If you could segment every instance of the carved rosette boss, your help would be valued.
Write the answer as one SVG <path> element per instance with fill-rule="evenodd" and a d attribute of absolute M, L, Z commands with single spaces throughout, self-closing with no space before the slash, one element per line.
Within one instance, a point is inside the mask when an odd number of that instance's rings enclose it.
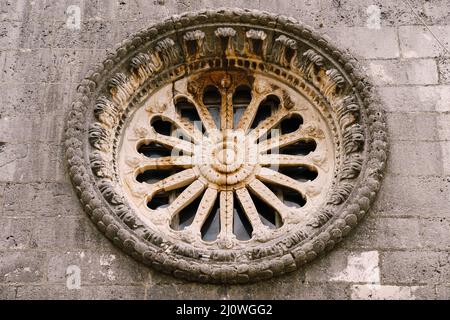
<path fill-rule="evenodd" d="M 289 18 L 252 10 L 224 9 L 174 16 L 143 31 L 128 39 L 80 83 L 67 121 L 65 147 L 70 177 L 84 209 L 100 230 L 119 247 L 134 258 L 158 270 L 189 280 L 218 283 L 240 283 L 265 279 L 294 270 L 334 247 L 363 217 L 368 210 L 380 186 L 387 155 L 386 124 L 373 88 L 360 71 L 356 61 L 310 29 Z"/>

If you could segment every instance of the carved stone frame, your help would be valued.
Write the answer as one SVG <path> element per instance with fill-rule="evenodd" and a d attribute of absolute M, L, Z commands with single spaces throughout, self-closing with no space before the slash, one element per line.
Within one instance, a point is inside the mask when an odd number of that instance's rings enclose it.
<path fill-rule="evenodd" d="M 121 46 L 100 65 L 90 72 L 77 88 L 76 97 L 68 117 L 64 141 L 70 178 L 84 209 L 100 230 L 119 247 L 138 261 L 169 274 L 194 281 L 221 283 L 241 283 L 265 279 L 294 270 L 334 247 L 364 216 L 375 197 L 381 182 L 386 161 L 388 144 L 384 115 L 372 86 L 363 75 L 354 58 L 340 50 L 309 28 L 290 18 L 253 10 L 219 9 L 174 16 L 143 31 L 124 41 Z M 232 250 L 216 250 L 212 252 L 196 249 L 183 242 L 174 242 L 144 225 L 127 202 L 117 182 L 117 145 L 129 112 L 153 91 L 165 83 L 178 79 L 193 70 L 199 70 L 203 67 L 199 60 L 225 54 L 222 63 L 232 58 L 259 62 L 267 72 L 289 84 L 310 93 L 312 100 L 329 114 L 330 126 L 335 126 L 337 156 L 335 160 L 337 168 L 332 190 L 327 196 L 327 202 L 319 211 L 308 233 L 301 230 L 295 230 L 267 244 L 238 253 Z M 261 49 L 254 49 L 252 39 L 263 40 Z M 214 44 L 218 37 L 221 47 Z"/>

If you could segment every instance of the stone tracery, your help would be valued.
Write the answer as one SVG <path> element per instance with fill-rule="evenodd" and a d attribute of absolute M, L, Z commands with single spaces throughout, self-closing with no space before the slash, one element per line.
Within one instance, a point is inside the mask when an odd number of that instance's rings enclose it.
<path fill-rule="evenodd" d="M 205 244 L 201 239 L 200 231 L 212 209 L 216 200 L 221 201 L 218 210 L 221 229 L 217 239 L 239 246 L 232 229 L 235 222 L 234 212 L 237 206 L 241 206 L 252 230 L 250 237 L 257 241 L 270 238 L 268 227 L 261 218 L 250 195 L 252 193 L 278 212 L 285 227 L 300 220 L 307 221 L 313 209 L 319 205 L 319 194 L 329 186 L 331 172 L 329 160 L 334 158 L 331 141 L 326 144 L 324 131 L 318 127 L 325 123 L 317 113 L 306 105 L 307 101 L 298 95 L 295 100 L 302 103 L 295 105 L 288 93 L 280 88 L 275 90 L 275 81 L 258 74 L 252 81 L 251 99 L 238 120 L 232 97 L 243 84 L 250 89 L 250 85 L 240 70 L 204 72 L 200 77 L 174 84 L 178 91 L 171 95 L 172 83 L 160 89 L 156 99 L 151 99 L 133 116 L 125 132 L 119 167 L 123 168 L 122 178 L 137 209 L 149 223 L 168 227 L 175 215 L 198 197 L 202 199 L 190 226 L 182 230 L 183 236 L 200 246 Z M 219 84 L 220 113 L 214 121 L 203 100 L 205 90 L 215 84 Z M 165 205 L 155 210 L 146 208 L 146 204 L 161 191 L 168 192 L 188 186 L 188 188 Z M 181 97 L 189 102 L 193 110 L 199 114 L 200 121 L 187 126 L 176 103 Z M 296 208 L 285 204 L 281 194 L 277 195 L 264 184 L 268 183 L 273 187 L 284 186 L 296 193 L 297 203 L 307 201 Z M 257 123 L 257 114 L 269 96 L 280 96 L 278 109 L 265 119 Z M 157 169 L 173 171 L 163 179 L 148 184 L 137 181 L 136 177 L 139 173 Z M 137 152 L 139 145 L 157 143 L 170 149 L 171 156 L 143 155 Z M 154 118 L 164 118 L 172 128 L 166 135 L 159 133 L 151 124 Z M 280 123 L 288 122 L 297 117 L 308 120 L 285 134 Z M 296 168 L 306 171 L 296 179 L 278 171 L 279 167 Z M 297 145 L 294 154 L 283 154 L 283 148 Z M 320 171 L 320 177 L 308 180 L 306 173 Z M 302 144 L 309 146 L 313 141 L 314 145 L 312 152 L 303 152 Z M 190 82 L 196 82 L 197 93 L 191 94 L 188 89 L 194 85 Z M 260 89 L 272 83 L 269 91 Z M 164 104 L 165 108 L 153 108 L 157 104 Z M 202 118 L 205 124 L 204 134 L 200 134 L 203 125 Z M 173 169 L 184 169 L 180 173 Z"/>

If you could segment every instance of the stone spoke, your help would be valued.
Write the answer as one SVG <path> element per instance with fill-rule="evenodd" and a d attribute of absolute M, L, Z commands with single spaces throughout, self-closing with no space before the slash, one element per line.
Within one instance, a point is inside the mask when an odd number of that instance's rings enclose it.
<path fill-rule="evenodd" d="M 236 194 L 239 201 L 242 207 L 242 208 L 251 224 L 253 229 L 253 234 L 258 233 L 263 230 L 266 230 L 267 228 L 262 222 L 254 203 L 247 189 L 246 188 L 236 189 Z"/>
<path fill-rule="evenodd" d="M 187 169 L 177 173 L 176 173 L 154 184 L 151 185 L 159 191 L 163 190 L 168 191 L 174 190 L 185 186 L 193 181 L 197 178 L 197 175 L 193 169 Z"/>
<path fill-rule="evenodd" d="M 170 221 L 178 213 L 184 208 L 194 201 L 201 194 L 205 188 L 205 184 L 198 180 L 196 180 L 188 187 L 171 203 L 167 209 L 171 214 Z"/>
<path fill-rule="evenodd" d="M 289 188 L 294 190 L 304 196 L 306 195 L 306 186 L 297 180 L 293 179 L 286 175 L 268 168 L 261 168 L 260 172 L 256 175 L 261 181 L 275 184 Z"/>
<path fill-rule="evenodd" d="M 297 155 L 279 154 L 264 154 L 259 156 L 259 164 L 262 166 L 296 166 L 311 167 L 315 167 L 315 166 L 310 156 Z"/>
<path fill-rule="evenodd" d="M 216 200 L 218 192 L 217 189 L 208 188 L 205 192 L 200 203 L 192 223 L 189 227 L 193 234 L 201 236 L 201 229 L 204 223 L 210 214 Z"/>
<path fill-rule="evenodd" d="M 196 143 L 201 141 L 203 137 L 203 135 L 200 129 L 196 127 L 195 126 L 192 122 L 186 119 L 181 118 L 178 113 L 174 113 L 174 117 L 173 119 L 177 126 L 182 132 L 188 136 L 190 140 Z"/>
<path fill-rule="evenodd" d="M 255 178 L 249 185 L 250 190 L 259 198 L 278 212 L 282 219 L 284 221 L 289 209 L 266 185 L 259 180 Z"/>
<path fill-rule="evenodd" d="M 162 145 L 173 148 L 173 150 L 178 150 L 182 151 L 187 154 L 192 154 L 193 150 L 193 145 L 191 142 L 177 138 L 177 137 L 163 135 L 158 133 L 156 133 L 150 137 L 147 141 L 154 142 L 156 142 Z"/>
<path fill-rule="evenodd" d="M 247 132 L 250 128 L 250 127 L 253 122 L 261 102 L 264 98 L 264 96 L 259 96 L 257 97 L 252 97 L 251 101 L 245 110 L 241 118 L 238 123 L 237 128 L 238 129 L 244 131 L 242 132 Z"/>
<path fill-rule="evenodd" d="M 272 129 L 275 126 L 280 123 L 280 121 L 287 116 L 289 112 L 285 109 L 280 109 L 277 111 L 272 115 L 258 124 L 258 126 L 249 133 L 249 136 L 255 141 L 262 136 Z"/>
<path fill-rule="evenodd" d="M 229 240 L 234 237 L 233 232 L 233 218 L 234 212 L 233 195 L 233 191 L 221 191 L 220 196 L 220 233 L 218 238 L 222 240 Z"/>
<path fill-rule="evenodd" d="M 164 179 L 157 182 L 151 184 L 138 182 L 135 177 L 134 173 L 126 177 L 125 181 L 132 194 L 137 197 L 150 201 L 153 196 L 159 192 L 164 191 L 169 191 L 177 189 L 185 186 L 196 180 L 198 176 L 193 169 L 187 169 L 180 172 L 174 174 Z"/>
<path fill-rule="evenodd" d="M 233 108 L 232 97 L 233 93 L 231 92 L 232 93 L 227 92 L 225 95 L 225 99 L 224 99 L 222 94 L 222 101 L 220 113 L 221 125 L 221 130 L 232 129 L 233 127 Z"/>
<path fill-rule="evenodd" d="M 298 129 L 297 131 L 279 136 L 273 137 L 267 140 L 263 141 L 258 144 L 258 152 L 263 153 L 269 151 L 267 150 L 278 149 L 278 150 L 281 148 L 297 142 L 305 138 L 300 134 Z"/>
<path fill-rule="evenodd" d="M 133 169 L 133 173 L 134 172 L 142 173 L 147 170 L 161 169 L 163 170 L 180 167 L 183 168 L 191 168 L 193 165 L 192 161 L 192 157 L 188 156 L 169 156 L 165 157 L 149 158 L 142 155 L 142 157 L 130 159 L 129 164 Z M 134 161 L 137 164 L 133 164 Z"/>
<path fill-rule="evenodd" d="M 203 125 L 208 133 L 210 133 L 218 130 L 215 123 L 213 118 L 207 107 L 200 101 L 198 101 L 198 102 L 194 104 L 196 108 Z"/>
<path fill-rule="evenodd" d="M 161 191 L 169 191 L 177 189 L 185 186 L 197 179 L 197 175 L 193 169 L 187 169 L 180 172 L 174 174 L 164 179 L 154 183 L 150 184 L 140 183 L 141 187 L 147 190 L 146 192 L 148 197 L 153 197 L 157 193 Z"/>

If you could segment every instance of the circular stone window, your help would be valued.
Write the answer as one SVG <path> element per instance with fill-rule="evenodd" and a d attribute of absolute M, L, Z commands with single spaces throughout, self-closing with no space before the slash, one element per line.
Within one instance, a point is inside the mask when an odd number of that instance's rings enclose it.
<path fill-rule="evenodd" d="M 368 209 L 379 187 L 386 159 L 387 140 L 384 120 L 371 86 L 363 77 L 352 58 L 309 29 L 291 19 L 256 11 L 223 9 L 175 16 L 143 31 L 126 41 L 80 84 L 68 119 L 65 144 L 70 176 L 84 209 L 105 235 L 134 258 L 161 271 L 190 280 L 233 283 L 260 280 L 294 270 L 335 245 L 358 223 Z"/>

